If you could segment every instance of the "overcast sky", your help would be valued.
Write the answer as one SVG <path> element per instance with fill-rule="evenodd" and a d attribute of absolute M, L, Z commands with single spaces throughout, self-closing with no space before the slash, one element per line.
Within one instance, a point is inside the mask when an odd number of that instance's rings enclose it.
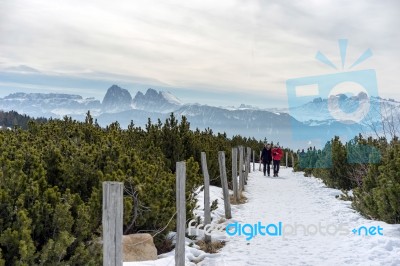
<path fill-rule="evenodd" d="M 382 97 L 400 99 L 398 81 L 400 66 L 399 38 L 400 14 L 400 1 L 344 0 L 263 1 L 249 0 L 116 0 L 112 1 L 106 0 L 0 0 L 0 97 L 16 91 L 79 93 L 85 97 L 91 96 L 102 99 L 107 88 L 116 83 L 129 90 L 132 94 L 150 87 L 170 91 L 186 102 L 197 102 L 213 105 L 235 105 L 242 103 L 264 107 L 287 107 L 286 79 L 337 73 L 344 71 L 368 48 L 372 49 L 373 56 L 351 70 L 376 69 L 379 93 Z M 345 67 L 342 71 L 338 39 L 349 39 Z M 316 60 L 315 55 L 319 51 L 340 67 L 336 70 Z"/>

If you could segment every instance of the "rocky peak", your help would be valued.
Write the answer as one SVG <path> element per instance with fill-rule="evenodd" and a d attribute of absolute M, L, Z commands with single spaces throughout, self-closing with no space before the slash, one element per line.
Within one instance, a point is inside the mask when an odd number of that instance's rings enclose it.
<path fill-rule="evenodd" d="M 135 96 L 132 102 L 134 107 L 137 109 L 146 110 L 151 110 L 161 112 L 170 112 L 175 110 L 181 106 L 182 104 L 179 99 L 175 97 L 175 96 L 168 92 L 162 92 L 164 91 L 157 92 L 156 90 L 149 88 L 144 95 L 140 90 Z"/>
<path fill-rule="evenodd" d="M 103 110 L 109 112 L 117 112 L 126 110 L 131 109 L 131 104 L 132 98 L 131 94 L 127 90 L 120 87 L 116 85 L 112 85 L 107 91 L 102 103 Z"/>

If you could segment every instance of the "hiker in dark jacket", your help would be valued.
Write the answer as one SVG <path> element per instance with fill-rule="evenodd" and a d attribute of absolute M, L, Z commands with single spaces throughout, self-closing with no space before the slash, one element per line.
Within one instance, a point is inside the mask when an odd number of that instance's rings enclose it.
<path fill-rule="evenodd" d="M 269 144 L 265 144 L 265 145 L 262 151 L 261 158 L 263 165 L 263 172 L 265 177 L 267 171 L 268 175 L 269 177 L 270 175 L 270 166 L 272 159 L 271 147 Z"/>

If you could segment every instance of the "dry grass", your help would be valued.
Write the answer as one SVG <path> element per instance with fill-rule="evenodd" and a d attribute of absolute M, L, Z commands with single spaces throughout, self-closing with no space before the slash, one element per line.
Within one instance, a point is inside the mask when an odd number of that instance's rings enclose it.
<path fill-rule="evenodd" d="M 158 243 L 156 243 L 157 252 L 157 256 L 158 255 L 172 251 L 174 249 L 174 245 L 172 239 L 173 238 L 165 238 L 164 240 Z"/>
<path fill-rule="evenodd" d="M 208 243 L 203 240 L 200 240 L 195 243 L 201 248 L 199 249 L 205 252 L 211 254 L 218 253 L 219 250 L 224 247 L 226 242 L 224 241 L 220 241 L 210 242 Z"/>
<path fill-rule="evenodd" d="M 243 204 L 247 202 L 247 197 L 245 196 L 244 195 L 242 191 L 239 196 L 239 200 L 237 203 L 235 200 L 233 196 L 234 195 L 230 195 L 230 203 L 233 205 L 238 205 Z"/>
<path fill-rule="evenodd" d="M 226 219 L 222 217 L 216 222 L 219 224 L 221 224 L 225 222 L 226 220 Z"/>

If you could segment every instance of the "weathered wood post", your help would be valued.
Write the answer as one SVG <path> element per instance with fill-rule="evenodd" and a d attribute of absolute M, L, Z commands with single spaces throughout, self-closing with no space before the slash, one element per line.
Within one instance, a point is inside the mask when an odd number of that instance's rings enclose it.
<path fill-rule="evenodd" d="M 288 168 L 288 152 L 286 152 L 286 168 Z"/>
<path fill-rule="evenodd" d="M 251 173 L 251 157 L 252 149 L 249 147 L 247 147 L 247 156 L 249 159 L 248 158 L 247 162 L 249 166 L 249 173 Z"/>
<path fill-rule="evenodd" d="M 119 182 L 103 182 L 103 210 L 102 214 L 103 234 L 103 266 L 122 266 L 123 262 L 122 251 L 123 220 L 123 183 Z"/>
<path fill-rule="evenodd" d="M 239 192 L 240 194 L 243 190 L 244 192 L 244 181 L 243 164 L 243 146 L 239 146 Z"/>
<path fill-rule="evenodd" d="M 253 173 L 255 170 L 255 152 L 253 149 L 253 155 L 252 153 L 253 157 Z"/>
<path fill-rule="evenodd" d="M 237 163 L 238 163 L 237 159 L 238 149 L 236 148 L 232 148 L 232 175 L 233 193 L 233 198 L 235 203 L 238 203 L 239 201 L 238 183 L 237 176 L 238 178 L 237 169 Z"/>
<path fill-rule="evenodd" d="M 229 194 L 227 178 L 226 170 L 225 157 L 225 153 L 224 151 L 220 151 L 218 152 L 219 162 L 220 174 L 222 187 L 224 200 L 225 216 L 226 219 L 230 219 L 232 218 L 230 202 L 230 198 Z"/>
<path fill-rule="evenodd" d="M 243 162 L 244 166 L 243 164 L 244 170 L 244 179 L 243 177 L 244 186 L 247 185 L 248 168 L 247 165 L 247 154 L 246 156 L 247 148 L 245 147 L 243 147 Z"/>
<path fill-rule="evenodd" d="M 185 192 L 186 170 L 186 162 L 176 162 L 176 198 L 177 220 L 176 238 L 175 253 L 175 265 L 180 266 L 185 265 L 185 242 L 186 220 L 186 203 Z"/>
<path fill-rule="evenodd" d="M 243 164 L 243 179 L 244 185 L 247 185 L 247 181 L 248 171 L 247 162 L 246 149 L 244 149 L 243 152 L 244 153 L 243 156 L 244 159 Z"/>
<path fill-rule="evenodd" d="M 248 173 L 251 173 L 251 157 L 252 151 L 250 147 L 247 147 L 248 164 Z"/>
<path fill-rule="evenodd" d="M 202 170 L 204 178 L 204 227 L 211 223 L 210 203 L 209 182 L 209 175 L 207 165 L 206 156 L 205 152 L 201 152 L 201 158 Z M 211 236 L 205 233 L 204 240 L 207 243 L 211 242 Z"/>
<path fill-rule="evenodd" d="M 261 167 L 262 161 L 261 162 L 262 151 L 260 151 L 260 154 L 259 159 L 260 157 L 259 166 L 259 171 L 261 171 Z"/>
<path fill-rule="evenodd" d="M 246 181 L 248 180 L 248 176 L 251 171 L 250 168 L 251 153 L 251 149 L 252 148 L 248 147 L 246 149 Z M 247 182 L 246 183 L 247 185 Z"/>
<path fill-rule="evenodd" d="M 247 154 L 246 156 L 247 148 L 245 147 L 243 147 L 243 165 L 244 177 L 243 182 L 244 180 L 244 185 L 247 185 L 247 174 L 248 176 L 247 169 Z"/>
<path fill-rule="evenodd" d="M 294 170 L 295 165 L 294 156 L 292 152 L 291 156 L 292 160 L 292 167 Z"/>
<path fill-rule="evenodd" d="M 247 183 L 248 168 L 247 165 L 247 148 L 245 147 L 243 147 L 243 153 L 244 163 L 243 161 L 244 165 L 244 185 L 248 184 Z"/>

